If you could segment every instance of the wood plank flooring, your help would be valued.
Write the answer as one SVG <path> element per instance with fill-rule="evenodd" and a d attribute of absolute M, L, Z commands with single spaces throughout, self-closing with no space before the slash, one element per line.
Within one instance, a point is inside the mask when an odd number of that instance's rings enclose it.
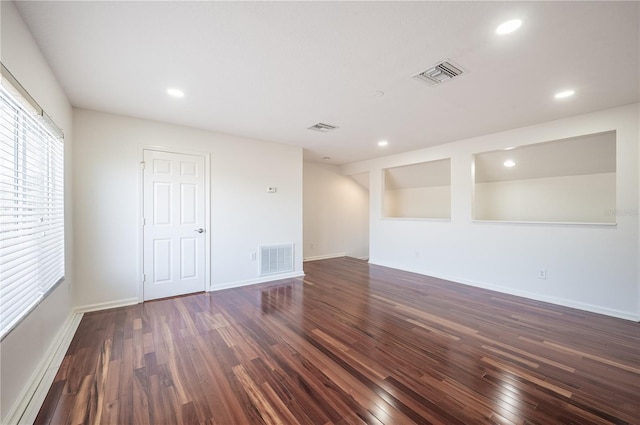
<path fill-rule="evenodd" d="M 38 416 L 36 424 L 538 424 L 640 424 L 640 324 L 528 300 L 373 265 L 355 259 L 343 258 L 305 263 L 306 278 L 157 301 L 85 315 Z"/>

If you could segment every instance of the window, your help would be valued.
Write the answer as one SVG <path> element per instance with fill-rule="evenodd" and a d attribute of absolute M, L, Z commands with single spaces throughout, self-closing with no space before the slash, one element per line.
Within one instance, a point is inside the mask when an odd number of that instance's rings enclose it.
<path fill-rule="evenodd" d="M 63 157 L 64 153 L 62 137 L 57 135 L 58 130 L 46 121 L 46 114 L 39 114 L 24 106 L 21 98 L 0 85 L 0 338 L 4 338 L 64 277 L 64 195 Z"/>

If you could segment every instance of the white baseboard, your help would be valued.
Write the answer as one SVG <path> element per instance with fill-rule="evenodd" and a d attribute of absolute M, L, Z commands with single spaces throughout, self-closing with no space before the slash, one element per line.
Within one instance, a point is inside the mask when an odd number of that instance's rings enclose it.
<path fill-rule="evenodd" d="M 36 368 L 19 397 L 7 416 L 5 424 L 10 425 L 16 424 L 20 425 L 25 424 L 33 424 L 50 388 L 83 315 L 80 313 L 71 313 L 52 342 L 44 357 Z"/>
<path fill-rule="evenodd" d="M 585 311 L 633 321 L 640 322 L 640 315 L 633 313 L 587 303 L 534 293 L 486 283 L 453 276 L 423 271 L 414 270 L 396 265 L 369 261 L 372 264 L 403 270 L 452 282 L 466 285 L 530 299 Z"/>
<path fill-rule="evenodd" d="M 572 300 L 538 294 L 526 291 L 516 290 L 510 288 L 462 279 L 457 279 L 453 277 L 432 275 L 434 277 L 480 288 L 539 301 L 585 311 L 619 318 L 634 321 L 640 321 L 640 317 L 632 313 Z"/>
<path fill-rule="evenodd" d="M 84 313 L 103 310 L 133 305 L 139 303 L 138 298 L 128 298 L 130 299 L 125 299 L 107 302 L 101 303 L 92 304 L 76 307 L 74 310 L 75 313 Z"/>
<path fill-rule="evenodd" d="M 262 283 L 271 282 L 281 280 L 302 277 L 306 275 L 302 272 L 290 272 L 292 273 L 270 275 L 248 280 L 225 283 L 213 286 L 210 289 L 210 291 L 216 291 L 240 287 Z"/>
<path fill-rule="evenodd" d="M 330 254 L 317 256 L 305 257 L 303 260 L 303 262 L 320 260 L 327 259 L 343 257 L 347 256 L 346 255 L 346 253 L 333 253 L 335 254 Z"/>

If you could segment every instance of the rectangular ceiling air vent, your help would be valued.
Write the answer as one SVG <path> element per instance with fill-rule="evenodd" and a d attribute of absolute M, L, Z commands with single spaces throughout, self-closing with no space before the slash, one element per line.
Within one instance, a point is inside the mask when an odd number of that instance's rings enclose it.
<path fill-rule="evenodd" d="M 443 61 L 426 70 L 413 76 L 413 78 L 423 81 L 431 85 L 436 85 L 454 78 L 462 74 L 464 72 L 456 66 L 447 61 Z"/>
<path fill-rule="evenodd" d="M 335 129 L 339 127 L 323 123 L 318 123 L 308 128 L 310 130 L 326 133 Z"/>

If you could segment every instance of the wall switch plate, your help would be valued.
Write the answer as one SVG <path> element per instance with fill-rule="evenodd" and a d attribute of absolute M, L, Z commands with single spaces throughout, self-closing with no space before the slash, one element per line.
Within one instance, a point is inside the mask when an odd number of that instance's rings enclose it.
<path fill-rule="evenodd" d="M 275 193 L 277 192 L 277 188 L 275 187 L 267 187 L 267 193 Z"/>
<path fill-rule="evenodd" d="M 546 269 L 539 269 L 538 272 L 538 278 L 541 279 L 546 279 Z"/>
<path fill-rule="evenodd" d="M 257 256 L 256 252 L 251 252 L 250 255 L 250 260 L 252 261 L 256 261 L 257 257 Z"/>

